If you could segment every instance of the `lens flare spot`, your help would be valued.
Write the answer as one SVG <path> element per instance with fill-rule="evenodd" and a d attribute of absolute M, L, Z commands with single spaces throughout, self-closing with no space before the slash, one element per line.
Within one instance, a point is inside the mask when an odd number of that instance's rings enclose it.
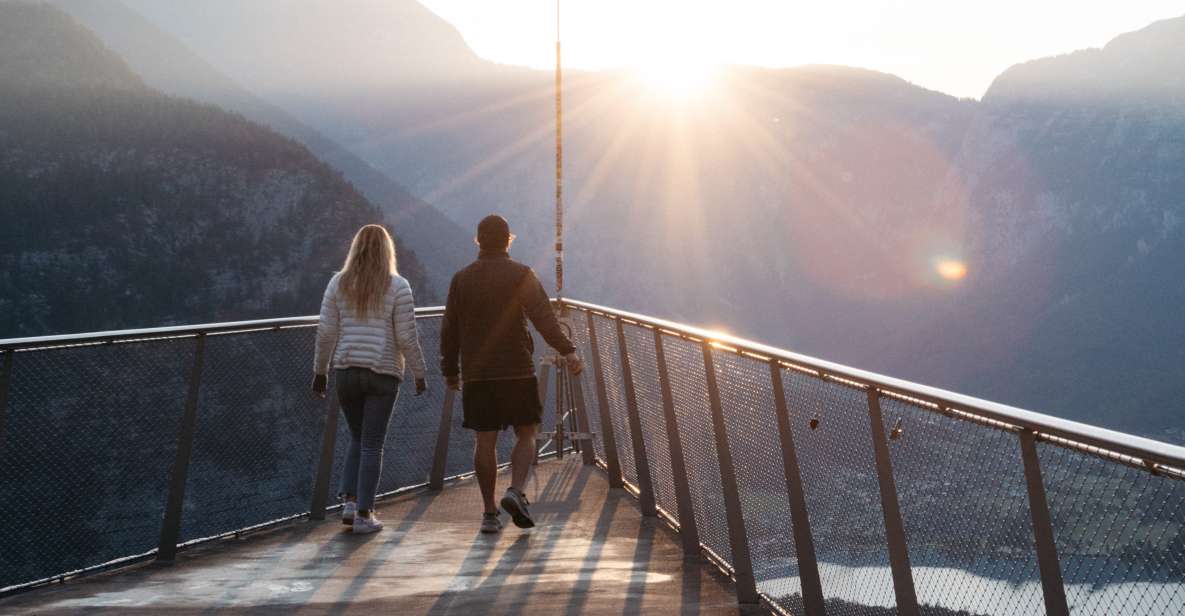
<path fill-rule="evenodd" d="M 936 264 L 936 272 L 944 279 L 950 281 L 958 281 L 964 279 L 967 273 L 967 268 L 964 262 L 954 259 L 939 259 Z"/>

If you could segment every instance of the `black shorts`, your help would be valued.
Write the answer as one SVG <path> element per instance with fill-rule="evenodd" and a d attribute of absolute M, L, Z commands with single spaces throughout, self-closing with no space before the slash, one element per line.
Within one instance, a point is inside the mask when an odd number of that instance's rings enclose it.
<path fill-rule="evenodd" d="M 466 382 L 462 386 L 463 427 L 478 431 L 498 431 L 511 426 L 538 424 L 542 419 L 542 406 L 539 395 L 537 378 L 533 377 L 519 379 Z"/>

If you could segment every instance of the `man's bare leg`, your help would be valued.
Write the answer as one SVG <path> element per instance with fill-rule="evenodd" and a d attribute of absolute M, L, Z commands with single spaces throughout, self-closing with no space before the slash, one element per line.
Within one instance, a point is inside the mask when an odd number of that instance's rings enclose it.
<path fill-rule="evenodd" d="M 484 505 L 484 513 L 497 513 L 498 509 L 495 500 L 495 495 L 497 472 L 497 431 L 478 431 L 476 435 L 474 458 L 474 466 Z"/>
<path fill-rule="evenodd" d="M 511 460 L 512 464 L 512 478 L 511 487 L 523 494 L 530 469 L 535 459 L 535 437 L 537 429 L 537 424 L 528 424 L 530 425 L 515 426 L 516 442 L 512 452 Z"/>

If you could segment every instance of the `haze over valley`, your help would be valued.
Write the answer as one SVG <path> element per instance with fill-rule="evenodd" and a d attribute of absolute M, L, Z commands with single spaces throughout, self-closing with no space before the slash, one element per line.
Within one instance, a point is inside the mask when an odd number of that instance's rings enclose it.
<path fill-rule="evenodd" d="M 712 327 L 817 356 L 1022 407 L 1183 443 L 1180 402 L 1185 372 L 1185 17 L 1161 21 L 1092 49 L 1026 62 L 1002 72 L 980 100 L 960 99 L 878 72 L 846 66 L 725 67 L 677 98 L 625 70 L 571 71 L 564 76 L 567 296 Z M 314 312 L 324 282 L 356 225 L 380 217 L 392 226 L 421 304 L 442 302 L 450 273 L 473 256 L 472 227 L 486 213 L 504 213 L 519 236 L 513 251 L 551 284 L 554 77 L 547 71 L 497 64 L 478 57 L 450 24 L 415 2 L 52 0 L 57 10 L 4 1 L 0 87 L 20 95 L 0 105 L 6 156 L 0 162 L 6 221 L 0 307 L 7 315 L 0 337 Z M 227 260 L 190 269 L 194 252 Z M 351 212 L 330 226 L 322 222 L 327 207 Z M 75 250 L 67 238 L 81 234 L 98 248 Z M 65 272 L 80 264 L 92 269 L 78 281 Z M 79 307 L 83 295 L 105 310 Z"/>

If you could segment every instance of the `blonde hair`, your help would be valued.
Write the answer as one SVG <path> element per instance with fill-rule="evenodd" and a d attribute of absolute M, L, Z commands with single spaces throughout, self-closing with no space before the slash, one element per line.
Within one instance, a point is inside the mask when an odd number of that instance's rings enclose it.
<path fill-rule="evenodd" d="M 397 274 L 396 254 L 393 239 L 383 226 L 370 224 L 362 227 L 353 238 L 350 249 L 341 273 L 339 287 L 348 306 L 355 310 L 360 318 L 365 318 L 370 314 L 377 312 L 382 308 L 384 297 L 390 286 L 392 276 Z"/>

